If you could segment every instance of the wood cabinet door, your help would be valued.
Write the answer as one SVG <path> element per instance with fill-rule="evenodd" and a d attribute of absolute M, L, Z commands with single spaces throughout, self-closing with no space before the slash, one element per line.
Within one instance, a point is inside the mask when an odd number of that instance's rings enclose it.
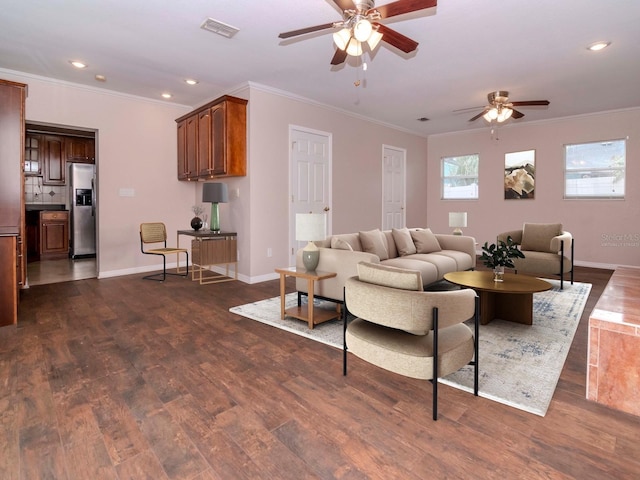
<path fill-rule="evenodd" d="M 76 137 L 67 137 L 65 141 L 66 157 L 67 161 L 79 163 L 95 163 L 95 140 L 93 139 Z"/>
<path fill-rule="evenodd" d="M 228 173 L 227 169 L 226 148 L 225 149 L 226 141 L 226 109 L 225 102 L 216 106 L 211 109 L 212 119 L 212 127 L 211 134 L 213 150 L 212 173 L 218 176 L 227 175 Z"/>
<path fill-rule="evenodd" d="M 177 152 L 178 166 L 177 172 L 179 180 L 184 180 L 188 179 L 188 168 L 186 158 L 186 145 L 187 141 L 186 136 L 186 120 L 184 120 L 177 123 Z"/>
<path fill-rule="evenodd" d="M 186 143 L 185 147 L 186 161 L 186 174 L 189 179 L 196 179 L 198 174 L 198 115 L 194 115 L 186 119 Z"/>
<path fill-rule="evenodd" d="M 65 169 L 66 161 L 64 137 L 57 136 L 45 135 L 43 139 L 43 149 L 44 173 L 43 184 L 48 185 L 65 185 Z"/>
<path fill-rule="evenodd" d="M 199 164 L 198 176 L 205 178 L 210 176 L 213 171 L 212 146 L 212 109 L 208 109 L 198 114 L 198 166 Z"/>
<path fill-rule="evenodd" d="M 68 221 L 68 212 L 41 212 L 40 216 L 41 220 L 40 237 L 40 253 L 41 257 L 62 256 L 68 255 L 69 242 Z"/>

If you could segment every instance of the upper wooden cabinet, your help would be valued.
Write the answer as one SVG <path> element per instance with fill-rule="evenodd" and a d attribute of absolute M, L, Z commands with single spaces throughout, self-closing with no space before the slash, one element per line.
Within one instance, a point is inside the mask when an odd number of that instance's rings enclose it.
<path fill-rule="evenodd" d="M 25 150 L 24 171 L 25 175 L 42 175 L 42 146 L 43 144 L 41 135 L 27 134 L 25 138 Z"/>
<path fill-rule="evenodd" d="M 65 138 L 61 136 L 47 135 L 43 135 L 43 184 L 48 185 L 65 185 L 66 156 L 65 147 Z"/>
<path fill-rule="evenodd" d="M 65 137 L 66 160 L 70 162 L 83 163 L 95 163 L 95 140 L 91 138 L 75 137 Z"/>
<path fill-rule="evenodd" d="M 223 96 L 176 120 L 178 136 L 178 180 L 191 180 L 206 179 L 229 176 L 246 176 L 246 110 L 247 100 L 229 96 Z"/>

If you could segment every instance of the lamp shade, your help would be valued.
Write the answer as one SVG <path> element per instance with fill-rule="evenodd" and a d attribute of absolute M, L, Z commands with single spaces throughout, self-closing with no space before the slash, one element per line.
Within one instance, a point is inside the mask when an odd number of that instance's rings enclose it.
<path fill-rule="evenodd" d="M 449 212 L 449 226 L 452 227 L 458 228 L 467 226 L 467 212 Z"/>
<path fill-rule="evenodd" d="M 314 214 L 311 213 L 307 214 L 296 214 L 296 241 L 317 241 L 324 240 L 326 236 L 326 214 Z"/>
<path fill-rule="evenodd" d="M 228 193 L 227 184 L 223 183 L 206 183 L 203 185 L 202 198 L 202 202 L 219 203 L 228 203 Z"/>

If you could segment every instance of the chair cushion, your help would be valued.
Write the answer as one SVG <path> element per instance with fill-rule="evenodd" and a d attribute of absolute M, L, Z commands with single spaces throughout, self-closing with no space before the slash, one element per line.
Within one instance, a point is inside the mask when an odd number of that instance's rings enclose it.
<path fill-rule="evenodd" d="M 359 234 L 362 247 L 365 252 L 372 253 L 378 256 L 381 260 L 385 260 L 389 258 L 388 251 L 386 247 L 386 239 L 383 234 L 379 229 L 368 231 L 360 231 Z"/>
<path fill-rule="evenodd" d="M 412 230 L 410 233 L 411 237 L 416 248 L 416 253 L 430 253 L 442 251 L 440 245 L 437 239 L 430 229 L 428 228 L 424 229 Z"/>
<path fill-rule="evenodd" d="M 558 223 L 539 224 L 533 223 L 525 223 L 523 229 L 521 249 L 525 251 L 536 251 L 541 252 L 558 253 L 552 251 L 550 247 L 552 238 L 561 234 L 562 224 Z"/>
<path fill-rule="evenodd" d="M 396 245 L 399 255 L 403 256 L 417 253 L 416 252 L 416 247 L 412 238 L 410 232 L 408 228 L 398 229 L 393 228 L 392 231 L 392 235 Z"/>
<path fill-rule="evenodd" d="M 364 262 L 360 262 L 357 267 L 358 271 L 358 276 L 360 281 L 377 285 L 406 290 L 419 291 L 423 291 L 423 286 L 421 274 L 419 271 L 410 270 L 389 266 Z"/>

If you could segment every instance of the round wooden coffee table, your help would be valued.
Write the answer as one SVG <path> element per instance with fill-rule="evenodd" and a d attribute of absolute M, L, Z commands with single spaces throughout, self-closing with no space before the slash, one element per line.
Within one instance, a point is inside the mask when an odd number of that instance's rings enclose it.
<path fill-rule="evenodd" d="M 533 323 L 533 293 L 549 290 L 553 287 L 549 282 L 530 276 L 505 273 L 503 282 L 495 282 L 492 271 L 463 271 L 444 274 L 444 279 L 454 284 L 474 289 L 479 295 L 480 301 L 480 320 L 483 325 L 494 319 L 501 319 L 529 325 Z"/>

